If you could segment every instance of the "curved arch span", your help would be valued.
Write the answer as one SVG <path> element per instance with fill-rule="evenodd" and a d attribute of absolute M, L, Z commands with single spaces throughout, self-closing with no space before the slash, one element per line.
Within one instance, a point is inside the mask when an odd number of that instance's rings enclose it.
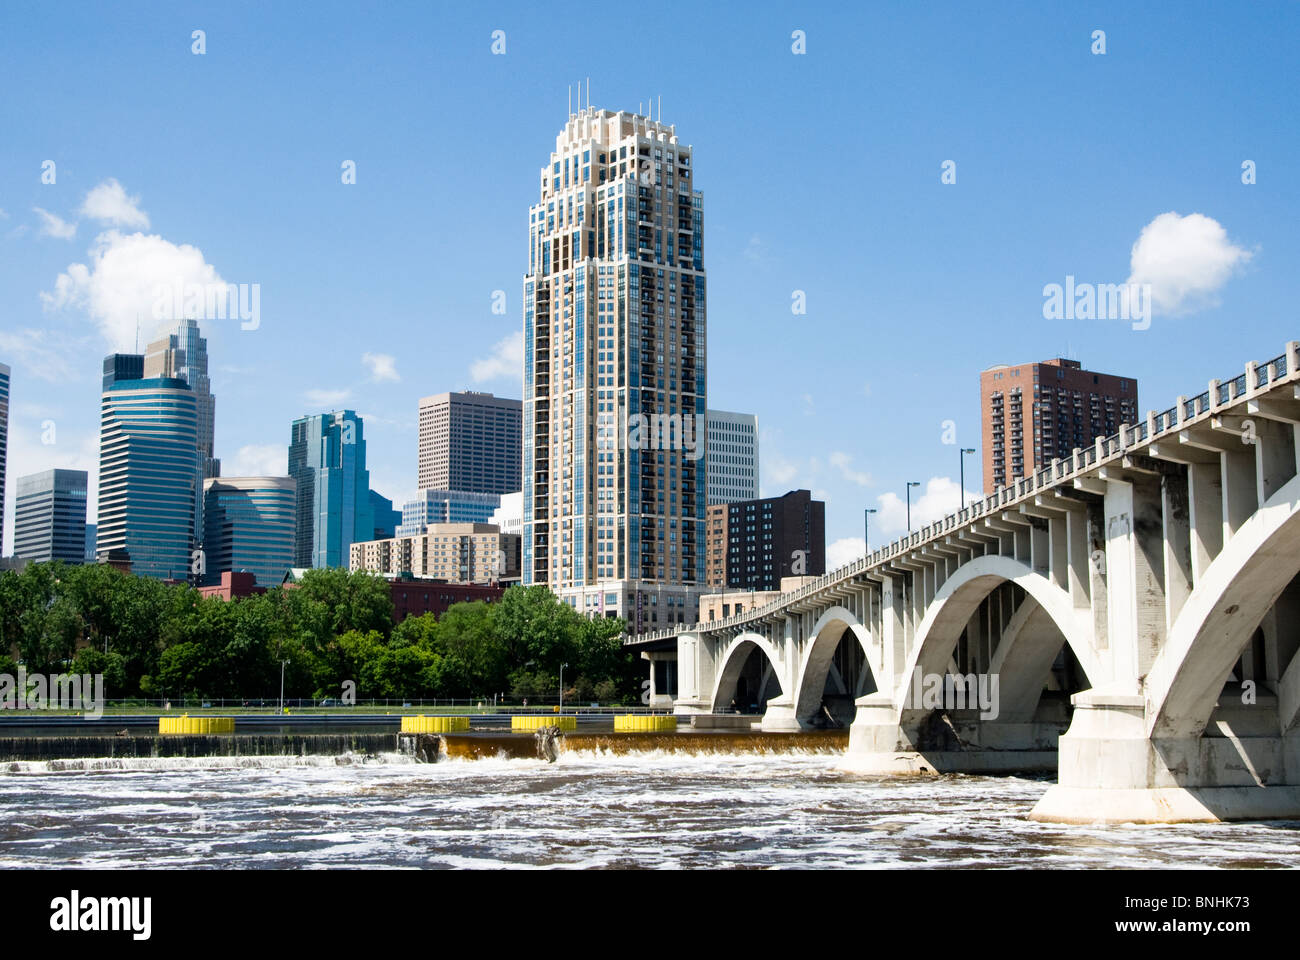
<path fill-rule="evenodd" d="M 850 611 L 839 605 L 827 609 L 819 618 L 809 634 L 814 638 L 807 649 L 799 668 L 794 698 L 795 716 L 798 720 L 806 720 L 814 715 L 821 705 L 824 688 L 834 654 L 846 630 L 852 633 L 861 647 L 865 658 L 865 668 L 874 675 L 871 664 L 880 662 L 869 632 Z"/>
<path fill-rule="evenodd" d="M 1146 679 L 1147 732 L 1153 739 L 1200 736 L 1209 720 L 1228 677 L 1252 637 L 1255 629 L 1300 568 L 1300 474 L 1278 489 L 1270 499 L 1245 522 L 1208 567 L 1184 605 Z"/>
<path fill-rule="evenodd" d="M 960 635 L 980 604 L 995 589 L 1008 581 L 1021 587 L 1041 613 L 1026 609 L 1014 639 L 998 663 L 1000 668 L 1010 668 L 1010 675 L 1000 680 L 1000 694 L 1021 706 L 1031 695 L 1037 703 L 1035 684 L 1040 684 L 1062 642 L 1068 644 L 1091 683 L 1098 684 L 1104 675 L 1091 643 L 1090 609 L 1074 607 L 1068 592 L 1022 562 L 1005 556 L 982 556 L 963 565 L 945 581 L 930 604 L 917 631 L 917 640 L 895 692 L 895 701 L 904 711 L 913 674 L 918 668 L 922 674 L 945 674 Z M 1044 615 L 1055 630 L 1042 629 Z M 1029 683 L 1029 692 L 1019 688 Z"/>
<path fill-rule="evenodd" d="M 735 695 L 738 681 L 746 662 L 754 649 L 760 649 L 772 666 L 779 684 L 781 683 L 780 660 L 775 647 L 764 636 L 754 633 L 742 633 L 731 640 L 722 658 L 722 667 L 718 672 L 710 702 L 712 711 L 716 712 L 729 704 Z"/>

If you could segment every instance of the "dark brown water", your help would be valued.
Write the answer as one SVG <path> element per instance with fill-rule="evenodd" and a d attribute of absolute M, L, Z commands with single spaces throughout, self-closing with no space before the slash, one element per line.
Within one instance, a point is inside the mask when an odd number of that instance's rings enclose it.
<path fill-rule="evenodd" d="M 0 776 L 0 866 L 195 867 L 798 867 L 1299 867 L 1300 823 L 1084 827 L 1033 823 L 1024 817 L 1050 783 L 1046 780 L 957 776 L 887 781 L 839 772 L 837 751 L 798 750 L 762 755 L 656 752 L 624 754 L 598 748 L 567 751 L 558 762 L 495 758 L 416 764 L 403 757 L 158 759 L 17 764 Z"/>

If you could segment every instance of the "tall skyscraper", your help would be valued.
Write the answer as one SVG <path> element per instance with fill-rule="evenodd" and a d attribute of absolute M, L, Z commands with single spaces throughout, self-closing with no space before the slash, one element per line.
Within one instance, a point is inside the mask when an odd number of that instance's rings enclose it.
<path fill-rule="evenodd" d="M 760 591 L 780 590 L 781 578 L 795 576 L 819 576 L 825 573 L 825 502 L 813 500 L 809 490 L 796 490 L 779 497 L 708 506 L 707 570 L 709 586 Z"/>
<path fill-rule="evenodd" d="M 521 450 L 521 401 L 477 392 L 447 392 L 423 398 L 419 401 L 418 452 L 418 485 L 421 490 L 430 489 L 499 494 L 520 490 Z"/>
<path fill-rule="evenodd" d="M 3 527 L 3 516 L 6 491 L 8 426 L 9 412 L 10 378 L 10 367 L 0 362 L 0 556 L 4 556 Z"/>
<path fill-rule="evenodd" d="M 57 560 L 78 565 L 85 561 L 88 476 L 86 471 L 53 469 L 17 478 L 15 512 L 14 555 L 32 562 L 47 562 Z"/>
<path fill-rule="evenodd" d="M 1082 370 L 1079 361 L 1058 358 L 1038 363 L 994 366 L 980 374 L 980 399 L 982 423 L 984 493 L 988 493 L 1030 475 L 1094 442 L 1096 438 L 1116 434 L 1121 424 L 1136 424 L 1138 413 L 1137 383 L 1134 379 Z"/>
<path fill-rule="evenodd" d="M 756 415 L 713 410 L 707 410 L 707 504 L 712 505 L 759 499 L 760 494 L 759 475 L 758 428 Z"/>
<path fill-rule="evenodd" d="M 196 537 L 196 505 L 201 495 L 197 401 L 187 382 L 171 377 L 118 381 L 102 395 L 99 461 L 97 552 L 101 556 L 114 549 L 128 552 L 133 574 L 189 580 Z"/>
<path fill-rule="evenodd" d="M 204 482 L 205 516 L 204 546 L 206 557 L 205 585 L 220 585 L 223 572 L 246 571 L 253 574 L 257 585 L 269 588 L 280 584 L 288 570 L 294 565 L 296 502 L 296 485 L 292 477 L 244 477 L 240 478 L 209 478 Z"/>
<path fill-rule="evenodd" d="M 206 479 L 220 474 L 220 461 L 214 458 L 214 434 L 215 400 L 211 392 L 206 339 L 201 336 L 197 320 L 183 319 L 176 323 L 173 332 L 167 333 L 148 345 L 143 362 L 143 378 L 172 377 L 185 381 L 195 393 L 199 417 L 199 447 L 202 460 L 202 478 Z"/>
<path fill-rule="evenodd" d="M 678 140 L 674 127 L 647 117 L 586 108 L 570 116 L 540 174 L 540 199 L 530 208 L 528 269 L 524 281 L 524 582 L 545 584 L 584 613 L 627 615 L 633 632 L 694 618 L 704 577 L 706 366 L 706 287 L 703 261 L 702 194 L 692 189 L 692 148 Z"/>
<path fill-rule="evenodd" d="M 351 409 L 300 418 L 292 423 L 287 469 L 297 483 L 295 567 L 347 567 L 351 543 L 373 539 L 374 527 L 362 420 Z"/>

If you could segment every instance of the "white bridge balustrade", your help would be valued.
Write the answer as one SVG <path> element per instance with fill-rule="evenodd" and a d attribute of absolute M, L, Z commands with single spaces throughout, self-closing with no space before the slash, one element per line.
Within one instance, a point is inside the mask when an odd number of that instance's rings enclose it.
<path fill-rule="evenodd" d="M 1058 769 L 1058 779 L 1031 813 L 1034 818 L 1069 822 L 1300 818 L 1300 435 L 1300 349 L 1291 341 L 1282 355 L 1187 398 L 971 505 L 753 610 L 723 619 L 632 638 L 634 648 L 670 648 L 675 637 L 678 714 L 708 713 L 761 704 L 763 730 L 793 730 L 851 721 L 847 768 L 881 774 L 951 771 L 983 772 Z M 924 696 L 940 679 L 950 687 L 942 705 Z M 989 710 L 974 701 L 978 683 L 996 701 Z"/>

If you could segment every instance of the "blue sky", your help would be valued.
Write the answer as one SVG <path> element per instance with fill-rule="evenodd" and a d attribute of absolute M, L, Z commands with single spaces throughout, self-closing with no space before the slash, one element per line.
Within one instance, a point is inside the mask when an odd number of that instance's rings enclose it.
<path fill-rule="evenodd" d="M 598 25 L 533 4 L 162 4 L 5 6 L 0 54 L 0 360 L 14 367 L 9 477 L 55 465 L 95 469 L 101 359 L 126 333 L 140 277 L 155 265 L 183 262 L 233 283 L 259 283 L 262 315 L 255 331 L 226 320 L 206 322 L 223 472 L 281 470 L 292 418 L 344 405 L 364 414 L 373 487 L 396 500 L 414 493 L 417 398 L 466 387 L 519 397 L 519 376 L 505 347 L 518 334 L 529 206 L 566 112 L 568 84 L 589 78 L 593 106 L 629 110 L 662 95 L 663 116 L 694 149 L 696 185 L 705 194 L 709 406 L 759 414 L 764 496 L 806 486 L 825 498 L 832 560 L 860 551 L 862 507 L 877 506 L 871 540 L 901 531 L 904 482 L 923 481 L 922 520 L 956 506 L 957 446 L 942 443 L 943 421 L 954 420 L 958 445 L 979 446 L 978 371 L 992 365 L 1071 355 L 1089 368 L 1138 378 L 1141 407 L 1158 409 L 1300 336 L 1291 282 L 1300 250 L 1300 141 L 1293 51 L 1300 11 L 1296 4 L 1118 4 L 622 5 L 600 10 Z M 1042 287 L 1070 276 L 1093 283 L 1154 282 L 1157 308 L 1146 331 L 1120 320 L 1044 320 Z M 805 291 L 807 314 L 791 313 L 793 291 Z M 491 53 L 493 30 L 505 31 L 506 54 Z M 192 30 L 205 31 L 206 53 L 192 54 Z M 506 291 L 506 314 L 491 312 L 494 290 Z M 356 162 L 356 184 L 340 182 L 345 160 Z M 43 161 L 55 161 L 56 183 L 41 183 Z M 1105 30 L 1105 54 L 1093 54 L 1093 30 Z M 1242 184 L 1242 162 L 1254 161 L 1256 183 Z M 955 162 L 956 183 L 940 182 L 946 160 Z M 805 33 L 806 53 L 792 52 L 794 30 Z M 979 487 L 977 460 L 969 459 L 968 486 Z M 12 479 L 4 523 L 12 529 Z"/>

